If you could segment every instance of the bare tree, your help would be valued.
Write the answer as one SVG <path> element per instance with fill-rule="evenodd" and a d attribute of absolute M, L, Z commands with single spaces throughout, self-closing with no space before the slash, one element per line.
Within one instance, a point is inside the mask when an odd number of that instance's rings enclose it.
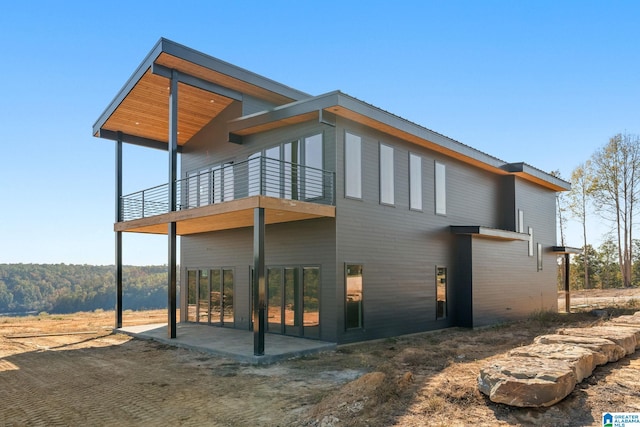
<path fill-rule="evenodd" d="M 579 220 L 582 226 L 583 242 L 583 250 L 586 250 L 588 242 L 587 239 L 587 216 L 589 201 L 593 187 L 591 167 L 591 162 L 588 161 L 577 166 L 573 171 L 571 177 L 571 183 L 572 187 L 569 196 L 570 201 L 569 205 L 569 209 L 574 217 Z M 589 264 L 589 256 L 583 256 L 584 284 L 584 289 L 590 289 Z"/>
<path fill-rule="evenodd" d="M 635 202 L 640 188 L 640 138 L 636 135 L 624 134 L 616 134 L 608 143 L 592 156 L 592 164 L 593 170 L 591 194 L 599 215 L 603 218 L 613 223 L 616 231 L 619 263 L 624 286 L 631 287 L 632 258 L 632 234 Z"/>
<path fill-rule="evenodd" d="M 565 193 L 561 192 L 556 192 L 556 206 L 558 219 L 559 223 L 560 241 L 560 246 L 565 246 L 565 226 L 566 228 L 565 219 L 565 215 L 567 208 L 567 201 Z M 559 170 L 554 170 L 549 173 L 553 176 L 562 179 L 561 174 Z"/>

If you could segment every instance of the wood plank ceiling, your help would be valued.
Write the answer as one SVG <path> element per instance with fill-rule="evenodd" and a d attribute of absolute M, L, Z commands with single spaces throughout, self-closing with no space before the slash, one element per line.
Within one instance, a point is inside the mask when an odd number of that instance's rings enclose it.
<path fill-rule="evenodd" d="M 169 79 L 153 74 L 149 69 L 137 83 L 105 123 L 102 128 L 160 141 L 166 142 L 168 137 L 169 99 Z M 208 123 L 230 104 L 232 100 L 228 98 L 180 83 L 178 87 L 178 144 L 183 145 L 204 126 Z"/>
<path fill-rule="evenodd" d="M 167 142 L 168 136 L 169 101 L 169 79 L 154 74 L 148 69 L 105 122 L 101 129 L 124 132 L 123 133 L 158 141 Z M 234 101 L 226 97 L 181 83 L 178 84 L 178 144 L 183 145 L 230 104 Z M 256 97 L 280 105 L 291 102 L 291 99 L 252 84 L 163 52 L 155 59 L 156 63 L 242 93 Z"/>

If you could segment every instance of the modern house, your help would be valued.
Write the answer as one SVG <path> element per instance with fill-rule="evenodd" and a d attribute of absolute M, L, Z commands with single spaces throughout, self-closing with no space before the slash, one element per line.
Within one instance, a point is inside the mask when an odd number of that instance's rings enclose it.
<path fill-rule="evenodd" d="M 555 192 L 568 190 L 570 184 L 524 163 L 508 163 L 338 91 L 312 96 L 163 38 L 153 48 L 93 126 L 94 136 L 116 141 L 116 201 L 117 327 L 122 324 L 122 232 L 164 234 L 168 235 L 168 267 L 169 335 L 176 337 L 176 277 L 180 274 L 180 321 L 254 331 L 254 352 L 262 355 L 265 332 L 345 343 L 456 326 L 476 327 L 525 316 L 536 310 L 557 310 Z M 168 181 L 129 195 L 122 194 L 122 147 L 123 142 L 168 151 Z M 180 236 L 180 255 L 176 250 L 176 236 Z"/>

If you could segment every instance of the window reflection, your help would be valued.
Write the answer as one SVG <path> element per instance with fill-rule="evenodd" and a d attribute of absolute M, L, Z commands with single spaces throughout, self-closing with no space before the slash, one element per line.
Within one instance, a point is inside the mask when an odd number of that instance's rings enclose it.
<path fill-rule="evenodd" d="M 446 318 L 447 314 L 447 267 L 436 267 L 436 319 L 441 319 Z"/>
<path fill-rule="evenodd" d="M 346 322 L 346 329 L 362 328 L 363 324 L 363 309 L 362 305 L 363 285 L 363 266 L 359 264 L 346 264 Z"/>
<path fill-rule="evenodd" d="M 319 291 L 320 271 L 319 267 L 303 267 L 303 316 L 304 336 L 311 337 L 319 337 Z"/>

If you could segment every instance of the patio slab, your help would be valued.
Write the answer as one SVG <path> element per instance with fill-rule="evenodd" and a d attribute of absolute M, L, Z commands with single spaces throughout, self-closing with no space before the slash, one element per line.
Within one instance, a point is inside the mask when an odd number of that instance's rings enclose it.
<path fill-rule="evenodd" d="M 246 363 L 262 365 L 316 353 L 332 351 L 336 350 L 337 344 L 328 342 L 293 337 L 275 334 L 265 334 L 265 354 L 261 356 L 254 356 L 253 332 L 250 331 L 187 323 L 177 323 L 177 338 L 168 338 L 167 324 L 155 324 L 123 327 L 114 330 L 137 338 L 157 341 L 172 346 L 194 350 Z"/>

